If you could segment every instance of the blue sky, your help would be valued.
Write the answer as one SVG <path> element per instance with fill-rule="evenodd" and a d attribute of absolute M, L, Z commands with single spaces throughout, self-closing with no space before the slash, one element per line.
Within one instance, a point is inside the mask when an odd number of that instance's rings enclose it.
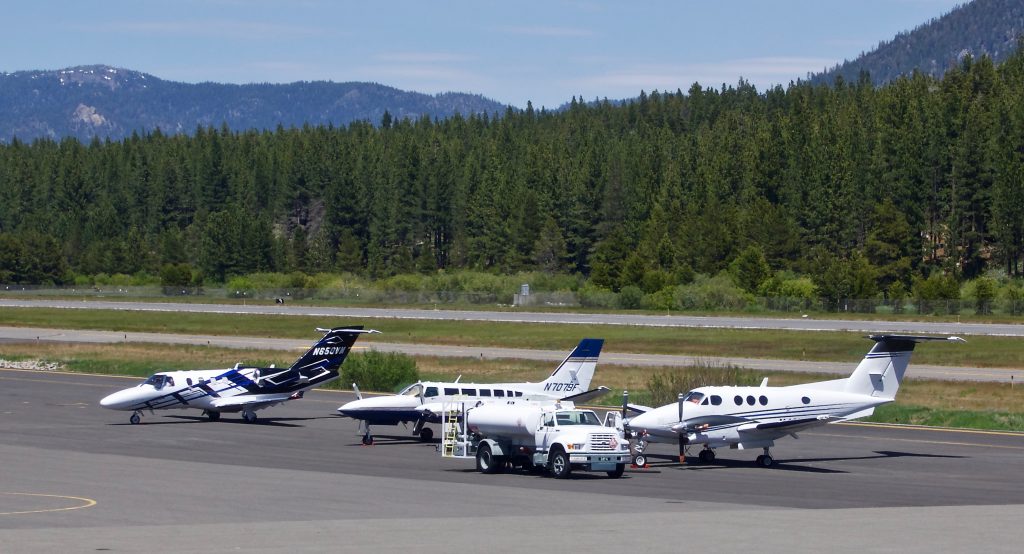
<path fill-rule="evenodd" d="M 369 81 L 427 93 L 453 91 L 478 93 L 514 106 L 557 107 L 575 95 L 586 99 L 635 97 L 640 91 L 688 89 L 694 82 L 717 87 L 745 78 L 761 90 L 777 83 L 785 84 L 874 48 L 879 43 L 949 11 L 963 0 L 705 0 L 626 2 L 595 0 L 532 2 L 363 0 L 358 2 L 318 0 L 40 0 L 4 2 L 4 32 L 0 34 L 0 71 L 55 69 L 78 65 L 104 64 L 147 72 L 163 79 L 188 82 L 291 82 L 300 80 Z"/>

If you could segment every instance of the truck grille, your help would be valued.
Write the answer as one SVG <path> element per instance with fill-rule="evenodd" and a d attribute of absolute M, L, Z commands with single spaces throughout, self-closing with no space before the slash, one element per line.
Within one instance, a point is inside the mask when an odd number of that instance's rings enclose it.
<path fill-rule="evenodd" d="M 618 449 L 619 443 L 614 433 L 602 434 L 592 433 L 594 434 L 590 434 L 590 449 L 593 451 L 613 451 Z"/>

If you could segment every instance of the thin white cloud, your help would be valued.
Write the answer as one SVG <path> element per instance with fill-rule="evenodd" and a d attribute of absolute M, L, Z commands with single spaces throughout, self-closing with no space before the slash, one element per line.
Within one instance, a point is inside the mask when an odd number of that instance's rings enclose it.
<path fill-rule="evenodd" d="M 113 21 L 91 25 L 72 25 L 78 31 L 100 33 L 118 33 L 142 35 L 188 36 L 193 37 L 247 39 L 292 38 L 313 37 L 327 35 L 326 31 L 315 27 L 279 24 L 254 21 L 212 20 L 181 20 L 179 21 Z"/>
<path fill-rule="evenodd" d="M 373 58 L 378 61 L 386 63 L 427 64 L 464 63 L 477 59 L 469 55 L 440 52 L 387 52 L 374 55 Z"/>
<path fill-rule="evenodd" d="M 500 27 L 501 31 L 508 34 L 545 37 L 552 38 L 569 38 L 588 37 L 595 36 L 594 32 L 587 29 L 568 27 L 538 26 L 520 26 L 518 27 Z"/>

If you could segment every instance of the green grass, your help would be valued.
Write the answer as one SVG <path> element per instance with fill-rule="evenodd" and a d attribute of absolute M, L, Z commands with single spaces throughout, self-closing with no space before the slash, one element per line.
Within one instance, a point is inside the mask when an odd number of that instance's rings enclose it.
<path fill-rule="evenodd" d="M 0 311 L 0 325 L 170 333 L 292 338 L 311 338 L 315 327 L 361 324 L 381 330 L 384 334 L 372 339 L 381 341 L 470 346 L 495 346 L 568 351 L 583 337 L 604 337 L 606 351 L 630 353 L 675 354 L 825 361 L 856 362 L 871 346 L 861 333 L 640 327 L 636 326 L 498 323 L 360 318 L 333 318 L 298 316 L 140 312 L 107 310 L 6 308 Z M 936 365 L 1011 368 L 1024 368 L 1024 343 L 1017 337 L 968 337 L 968 344 L 930 344 L 915 351 L 914 363 Z"/>
<path fill-rule="evenodd" d="M 1000 411 L 988 411 L 941 409 L 898 402 L 879 407 L 874 415 L 864 421 L 957 428 L 1014 431 L 1024 431 L 1024 413 L 1015 413 Z"/>

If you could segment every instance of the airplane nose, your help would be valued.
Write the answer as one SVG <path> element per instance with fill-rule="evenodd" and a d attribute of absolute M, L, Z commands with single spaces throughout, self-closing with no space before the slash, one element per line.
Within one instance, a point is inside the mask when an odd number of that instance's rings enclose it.
<path fill-rule="evenodd" d="M 126 409 L 132 400 L 131 390 L 122 390 L 109 395 L 100 400 L 100 405 L 105 408 L 112 409 Z"/>

